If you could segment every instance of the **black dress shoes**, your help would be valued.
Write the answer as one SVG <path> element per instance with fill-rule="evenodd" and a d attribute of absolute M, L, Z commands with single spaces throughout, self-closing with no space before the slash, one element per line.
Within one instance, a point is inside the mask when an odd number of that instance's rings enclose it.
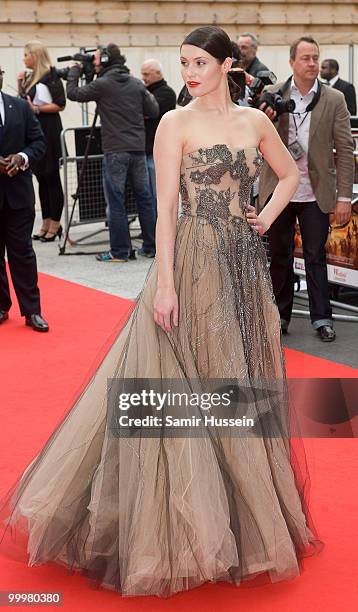
<path fill-rule="evenodd" d="M 6 311 L 0 310 L 0 324 L 1 324 L 8 319 L 8 312 Z"/>
<path fill-rule="evenodd" d="M 332 326 L 328 325 L 323 325 L 317 329 L 317 332 L 320 338 L 323 342 L 331 342 L 335 340 L 336 336 L 336 334 Z"/>
<path fill-rule="evenodd" d="M 33 315 L 26 316 L 25 319 L 25 324 L 28 326 L 32 327 L 33 330 L 41 332 L 48 332 L 49 330 L 49 326 L 46 320 L 39 314 L 31 314 Z"/>

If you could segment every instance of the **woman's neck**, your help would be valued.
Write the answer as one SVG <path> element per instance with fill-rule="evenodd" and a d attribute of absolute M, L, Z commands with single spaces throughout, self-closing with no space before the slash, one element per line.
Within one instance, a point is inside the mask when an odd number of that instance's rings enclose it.
<path fill-rule="evenodd" d="M 235 106 L 231 99 L 228 86 L 225 82 L 224 86 L 217 89 L 216 90 L 198 98 L 192 103 L 195 108 L 202 111 L 207 112 L 214 112 L 221 115 L 228 114 L 232 109 Z"/>

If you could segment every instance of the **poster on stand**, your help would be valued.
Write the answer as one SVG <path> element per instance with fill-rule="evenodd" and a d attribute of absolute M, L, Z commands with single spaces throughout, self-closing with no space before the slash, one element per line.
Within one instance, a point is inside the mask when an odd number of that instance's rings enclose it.
<path fill-rule="evenodd" d="M 330 229 L 326 245 L 328 277 L 328 281 L 344 286 L 358 288 L 358 202 L 352 206 L 352 216 L 350 222 L 342 226 L 333 225 Z M 297 224 L 295 235 L 294 269 L 296 274 L 301 275 L 305 275 L 305 269 L 302 248 L 302 240 L 299 227 Z"/>

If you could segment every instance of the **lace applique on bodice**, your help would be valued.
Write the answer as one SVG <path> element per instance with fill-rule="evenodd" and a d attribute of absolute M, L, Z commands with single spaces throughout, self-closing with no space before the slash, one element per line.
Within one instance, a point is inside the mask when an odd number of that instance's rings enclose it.
<path fill-rule="evenodd" d="M 212 147 L 199 149 L 183 156 L 180 180 L 180 189 L 182 204 L 182 214 L 205 217 L 209 220 L 221 219 L 226 220 L 237 217 L 243 218 L 246 209 L 250 201 L 250 196 L 253 185 L 259 174 L 263 159 L 257 148 L 253 147 L 242 149 L 231 148 L 224 144 L 217 144 Z"/>

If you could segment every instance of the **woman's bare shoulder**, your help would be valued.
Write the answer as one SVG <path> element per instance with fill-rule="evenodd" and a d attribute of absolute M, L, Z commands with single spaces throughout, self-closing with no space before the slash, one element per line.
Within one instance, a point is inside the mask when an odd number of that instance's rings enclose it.
<path fill-rule="evenodd" d="M 185 107 L 180 107 L 165 113 L 161 119 L 157 130 L 162 138 L 173 138 L 177 141 L 180 140 L 180 141 L 184 140 L 187 126 L 189 118 L 188 113 Z"/>
<path fill-rule="evenodd" d="M 253 125 L 257 128 L 259 133 L 264 133 L 268 131 L 272 131 L 273 125 L 271 121 L 263 111 L 259 109 L 251 107 L 237 106 L 238 110 L 235 112 L 241 113 L 241 118 Z"/>
<path fill-rule="evenodd" d="M 261 115 L 265 116 L 265 114 L 262 110 L 249 106 L 236 106 L 235 112 L 240 113 L 242 117 L 246 117 L 250 120 L 254 120 L 255 118 L 260 120 Z"/>
<path fill-rule="evenodd" d="M 183 124 L 183 126 L 188 116 L 188 112 L 187 107 L 177 107 L 177 108 L 169 111 L 165 113 L 161 119 L 160 123 L 165 123 L 163 124 L 170 125 L 174 124 L 177 126 Z"/>

